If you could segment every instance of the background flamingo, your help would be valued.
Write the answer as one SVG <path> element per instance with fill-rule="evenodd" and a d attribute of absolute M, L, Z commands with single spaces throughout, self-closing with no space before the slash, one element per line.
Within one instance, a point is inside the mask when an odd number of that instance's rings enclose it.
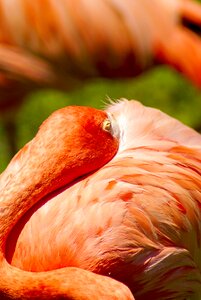
<path fill-rule="evenodd" d="M 7 299 L 12 295 L 14 299 L 48 299 L 53 295 L 66 295 L 67 299 L 90 299 L 91 288 L 95 296 L 92 282 L 100 283 L 107 298 L 101 298 L 98 289 L 96 299 L 117 299 L 106 293 L 115 290 L 115 284 L 121 282 L 127 285 L 136 299 L 201 299 L 201 253 L 200 249 L 201 223 L 200 199 L 201 193 L 201 135 L 157 110 L 145 107 L 134 101 L 123 100 L 109 107 L 107 113 L 87 108 L 66 108 L 55 113 L 42 125 L 37 136 L 16 155 L 0 178 L 1 196 L 1 266 L 0 295 Z M 124 286 L 119 286 L 117 290 L 124 293 L 118 299 L 133 299 Z M 118 281 L 109 282 L 109 278 L 103 276 L 110 276 Z M 94 169 L 99 169 L 90 175 L 85 175 Z M 89 297 L 86 296 L 89 280 Z M 9 263 L 3 259 L 5 254 Z M 85 268 L 89 273 L 85 276 Z"/>
<path fill-rule="evenodd" d="M 9 105 L 17 105 L 27 92 L 37 87 L 48 86 L 65 89 L 73 88 L 84 79 L 98 76 L 119 77 L 135 76 L 155 64 L 160 63 L 168 64 L 180 71 L 192 80 L 199 87 L 201 83 L 200 69 L 201 63 L 201 42 L 199 37 L 192 31 L 199 32 L 201 20 L 201 7 L 197 2 L 189 0 L 173 0 L 169 1 L 155 0 L 151 2 L 146 0 L 108 1 L 97 0 L 93 1 L 79 1 L 73 2 L 68 0 L 56 1 L 47 0 L 43 1 L 37 0 L 33 2 L 28 0 L 12 1 L 0 0 L 0 61 L 1 111 Z"/>

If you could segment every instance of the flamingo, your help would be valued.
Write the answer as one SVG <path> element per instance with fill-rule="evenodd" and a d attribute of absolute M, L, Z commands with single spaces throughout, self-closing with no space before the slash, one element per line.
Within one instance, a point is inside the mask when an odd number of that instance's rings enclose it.
<path fill-rule="evenodd" d="M 42 124 L 35 138 L 21 149 L 12 160 L 0 178 L 1 201 L 0 242 L 0 299 L 130 299 L 143 300 L 147 299 L 166 300 L 201 299 L 201 135 L 192 129 L 158 110 L 144 106 L 137 101 L 123 99 L 111 104 L 104 112 L 92 108 L 72 106 L 58 110 Z"/>
<path fill-rule="evenodd" d="M 75 88 L 83 79 L 102 76 L 111 78 L 135 76 L 154 65 L 161 63 L 167 64 L 178 70 L 191 79 L 194 84 L 201 86 L 201 44 L 200 37 L 195 33 L 200 31 L 201 17 L 201 7 L 198 2 L 190 0 L 128 0 L 124 1 L 118 0 L 104 1 L 100 0 L 90 1 L 86 0 L 78 1 L 65 0 L 57 1 L 46 0 L 42 1 L 38 0 L 32 1 L 28 0 L 14 1 L 0 0 L 0 84 L 1 88 L 0 95 L 0 107 L 1 111 L 17 106 L 29 91 L 42 87 L 51 87 L 65 89 Z"/>

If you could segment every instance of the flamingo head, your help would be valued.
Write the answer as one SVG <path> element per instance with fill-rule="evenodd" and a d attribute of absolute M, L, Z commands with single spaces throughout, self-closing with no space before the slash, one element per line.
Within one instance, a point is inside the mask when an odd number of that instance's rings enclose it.
<path fill-rule="evenodd" d="M 34 139 L 22 148 L 12 160 L 4 176 L 9 179 L 9 169 L 18 176 L 20 175 L 21 181 L 26 182 L 26 185 L 23 184 L 24 188 L 30 193 L 31 189 L 36 194 L 44 196 L 50 192 L 67 184 L 80 177 L 98 169 L 104 165 L 113 158 L 117 151 L 119 146 L 119 131 L 117 123 L 112 114 L 94 108 L 78 106 L 69 106 L 56 111 L 44 121 Z"/>
<path fill-rule="evenodd" d="M 67 168 L 69 176 L 77 177 L 97 169 L 106 164 L 117 152 L 119 145 L 119 130 L 118 125 L 112 114 L 93 108 L 81 106 L 68 106 L 53 113 L 42 125 L 35 140 L 43 138 L 43 144 L 40 148 L 40 152 L 43 149 L 46 153 L 52 154 L 52 163 L 54 166 L 54 170 L 58 168 L 65 170 Z"/>

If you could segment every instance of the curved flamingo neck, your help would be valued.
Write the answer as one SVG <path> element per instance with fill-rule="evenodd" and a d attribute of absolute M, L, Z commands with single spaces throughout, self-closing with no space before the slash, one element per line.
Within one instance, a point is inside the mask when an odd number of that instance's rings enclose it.
<path fill-rule="evenodd" d="M 9 168 L 3 176 L 7 176 L 7 184 L 2 188 L 1 195 L 1 201 L 0 216 L 1 220 L 5 220 L 5 222 L 0 222 L 0 251 L 4 252 L 5 244 L 8 234 L 13 227 L 22 216 L 27 211 L 37 202 L 45 196 L 55 190 L 71 182 L 75 179 L 99 168 L 111 159 L 118 149 L 118 144 L 117 140 L 106 132 L 98 131 L 95 122 L 99 125 L 107 116 L 105 112 L 99 111 L 91 108 L 77 107 L 68 107 L 56 112 L 43 124 L 35 138 L 20 151 L 12 160 Z M 94 114 L 98 114 L 98 120 L 94 119 Z M 74 121 L 78 119 L 77 123 Z"/>

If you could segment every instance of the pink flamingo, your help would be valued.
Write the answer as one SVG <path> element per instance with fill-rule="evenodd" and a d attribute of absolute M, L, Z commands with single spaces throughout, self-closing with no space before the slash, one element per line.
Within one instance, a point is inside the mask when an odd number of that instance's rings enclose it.
<path fill-rule="evenodd" d="M 102 76 L 112 78 L 134 76 L 159 63 L 167 64 L 178 70 L 191 79 L 194 84 L 201 86 L 201 41 L 199 35 L 195 32 L 200 30 L 201 18 L 201 5 L 194 0 L 171 0 L 167 1 L 161 0 L 128 0 L 124 1 L 118 0 L 103 1 L 99 0 L 90 1 L 86 0 L 79 1 L 63 0 L 58 1 L 44 0 L 38 0 L 32 1 L 28 0 L 14 1 L 0 0 L 0 94 L 3 100 L 0 104 L 2 110 L 11 105 L 17 105 L 30 90 L 41 87 L 53 87 L 67 89 L 77 86 L 78 82 L 83 82 L 83 79 Z"/>
<path fill-rule="evenodd" d="M 0 299 L 135 299 L 139 300 L 152 299 L 174 300 L 185 299 L 200 299 L 201 295 L 201 146 L 201 135 L 176 120 L 153 108 L 147 108 L 135 101 L 122 100 L 110 106 L 105 112 L 86 107 L 67 107 L 56 112 L 44 122 L 35 138 L 23 148 L 13 159 L 0 178 L 1 202 L 0 212 L 1 216 L 0 227 Z"/>

